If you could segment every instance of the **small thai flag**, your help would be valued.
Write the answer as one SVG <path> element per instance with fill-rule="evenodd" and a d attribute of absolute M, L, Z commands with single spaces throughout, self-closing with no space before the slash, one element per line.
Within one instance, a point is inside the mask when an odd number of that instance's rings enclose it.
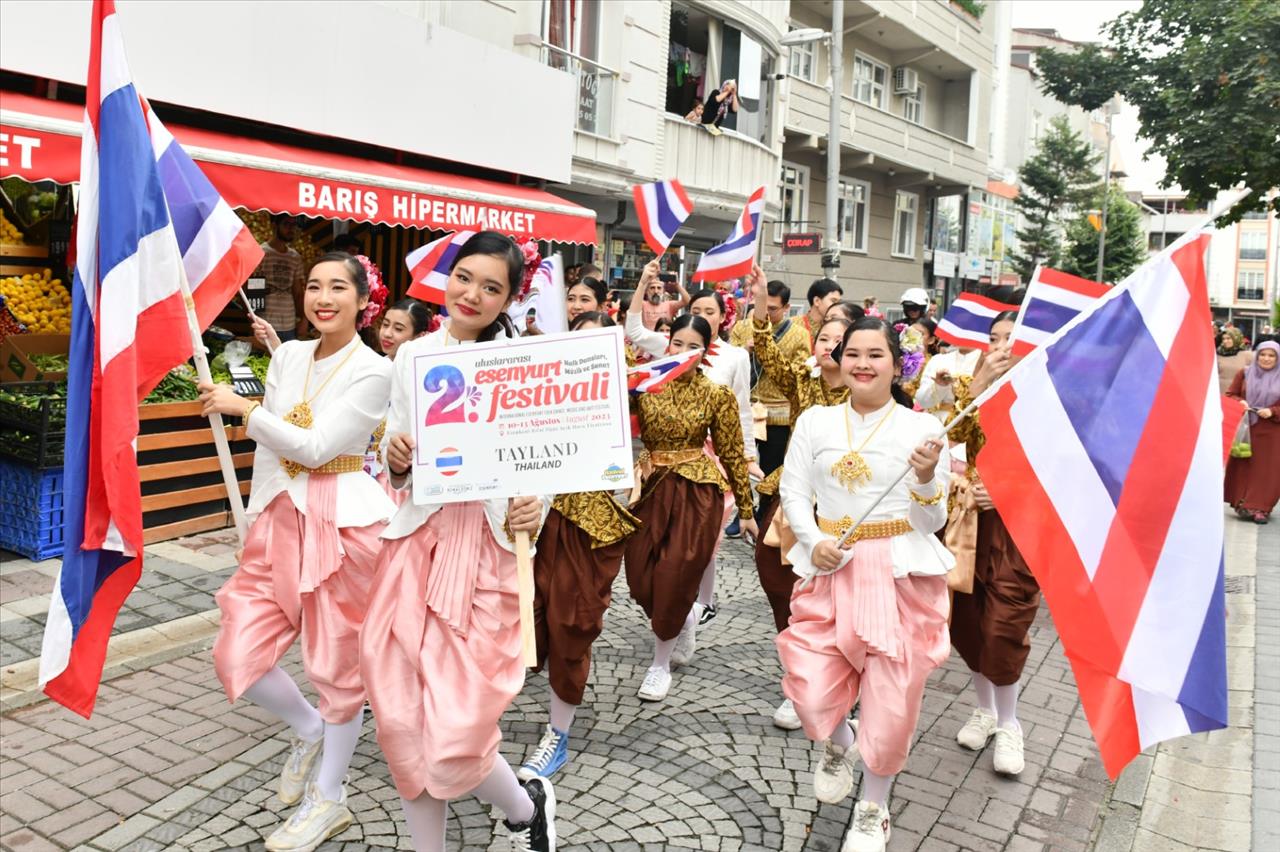
<path fill-rule="evenodd" d="M 674 238 L 678 230 L 691 214 L 694 207 L 679 180 L 673 179 L 654 183 L 633 186 L 632 190 L 640 226 L 648 246 L 658 255 L 663 254 Z"/>
<path fill-rule="evenodd" d="M 440 305 L 444 305 L 446 285 L 455 259 L 461 246 L 474 235 L 475 231 L 460 231 L 429 243 L 406 256 L 405 262 L 411 273 L 412 279 L 406 295 L 410 297 Z"/>
<path fill-rule="evenodd" d="M 762 185 L 751 195 L 733 231 L 726 241 L 709 249 L 702 257 L 692 278 L 694 282 L 710 281 L 715 282 L 746 276 L 755 261 L 756 247 L 759 231 L 759 222 L 764 206 L 765 189 Z"/>
<path fill-rule="evenodd" d="M 1088 308 L 1109 290 L 1109 286 L 1049 268 L 1037 267 L 1032 277 L 1012 335 L 1012 354 L 1023 357 L 1049 339 L 1054 333 L 1081 312 Z"/>
<path fill-rule="evenodd" d="M 690 350 L 651 361 L 628 370 L 628 387 L 631 393 L 660 393 L 666 385 L 693 368 L 700 353 L 696 350 Z"/>
<path fill-rule="evenodd" d="M 435 466 L 442 475 L 450 477 L 456 475 L 462 469 L 463 458 L 461 452 L 455 447 L 444 447 L 438 453 L 435 459 Z"/>
<path fill-rule="evenodd" d="M 971 293 L 963 293 L 958 296 L 937 326 L 936 337 L 953 345 L 985 351 L 989 350 L 990 330 L 993 320 L 999 313 L 1019 310 L 1019 306 L 1000 302 Z"/>

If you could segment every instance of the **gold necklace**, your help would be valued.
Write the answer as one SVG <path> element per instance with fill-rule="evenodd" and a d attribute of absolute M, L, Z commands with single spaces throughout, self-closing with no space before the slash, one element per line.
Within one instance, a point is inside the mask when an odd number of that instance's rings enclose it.
<path fill-rule="evenodd" d="M 349 352 L 322 383 L 315 393 L 308 396 L 309 384 L 315 362 L 314 356 L 310 359 L 302 393 L 302 400 L 293 406 L 284 417 L 285 421 L 301 428 L 308 429 L 312 427 L 314 420 L 310 404 L 324 389 L 345 364 L 355 353 L 359 347 L 354 345 Z"/>
<path fill-rule="evenodd" d="M 873 473 L 861 453 L 879 430 L 894 412 L 893 408 L 883 417 L 857 449 L 853 448 L 852 430 L 848 412 L 842 412 L 846 428 L 847 439 L 850 450 L 833 465 L 830 472 L 851 493 L 855 492 L 859 486 L 870 481 Z"/>

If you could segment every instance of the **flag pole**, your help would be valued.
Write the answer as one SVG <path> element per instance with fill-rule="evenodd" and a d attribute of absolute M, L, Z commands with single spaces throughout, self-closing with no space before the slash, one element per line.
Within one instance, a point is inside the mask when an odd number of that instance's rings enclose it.
<path fill-rule="evenodd" d="M 221 413 L 214 412 L 208 416 L 213 435 L 220 467 L 240 545 L 245 545 L 248 529 L 247 519 Z M 201 335 L 193 299 L 184 264 L 178 263 L 179 282 L 187 317 L 189 330 L 192 338 L 193 358 L 199 380 L 203 383 L 212 383 L 212 378 Z"/>

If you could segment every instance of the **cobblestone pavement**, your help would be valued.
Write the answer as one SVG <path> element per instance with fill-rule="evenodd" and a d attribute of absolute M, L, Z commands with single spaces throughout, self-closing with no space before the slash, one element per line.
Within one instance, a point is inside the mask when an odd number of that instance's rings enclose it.
<path fill-rule="evenodd" d="M 659 706 L 639 703 L 634 694 L 650 658 L 651 639 L 639 608 L 629 601 L 622 578 L 595 654 L 591 684 L 571 741 L 572 763 L 557 777 L 562 850 L 693 849 L 837 852 L 853 803 L 820 807 L 812 795 L 813 750 L 801 732 L 780 732 L 768 718 L 781 697 L 771 618 L 746 547 L 732 540 L 722 549 L 719 579 L 720 616 L 700 635 L 694 664 L 679 671 L 669 698 Z M 272 788 L 286 744 L 281 726 L 245 702 L 230 707 L 218 687 L 206 644 L 182 656 L 104 683 L 95 716 L 89 722 L 45 701 L 0 717 L 0 848 L 14 852 L 75 848 L 116 850 L 257 848 L 281 818 Z M 953 737 L 968 714 L 967 676 L 956 657 L 934 675 L 926 694 L 917 744 L 891 795 L 895 821 L 891 850 L 1079 850 L 1089 848 L 1108 789 L 1051 621 L 1043 609 L 1033 629 L 1020 715 L 1026 732 L 1027 769 L 1017 781 L 994 775 L 989 751 L 976 755 L 958 748 Z M 349 789 L 357 823 L 322 850 L 409 849 L 399 808 L 369 722 L 352 766 Z M 546 678 L 534 675 L 504 721 L 504 755 L 518 764 L 546 723 Z M 482 850 L 501 841 L 486 807 L 469 797 L 451 806 L 449 849 Z M 208 556 L 197 587 L 206 595 L 230 568 L 213 568 Z M 296 651 L 285 660 L 301 681 Z"/>

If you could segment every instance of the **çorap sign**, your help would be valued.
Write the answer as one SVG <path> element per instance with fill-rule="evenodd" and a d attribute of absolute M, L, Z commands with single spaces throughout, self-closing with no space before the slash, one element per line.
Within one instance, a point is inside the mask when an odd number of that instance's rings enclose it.
<path fill-rule="evenodd" d="M 815 254 L 821 252 L 821 236 L 817 233 L 792 233 L 783 235 L 782 254 Z"/>
<path fill-rule="evenodd" d="M 413 500 L 421 505 L 484 499 L 629 488 L 634 484 L 629 409 L 622 330 L 617 327 L 565 334 L 543 335 L 425 352 L 414 357 L 414 414 L 416 446 L 413 473 Z"/>

